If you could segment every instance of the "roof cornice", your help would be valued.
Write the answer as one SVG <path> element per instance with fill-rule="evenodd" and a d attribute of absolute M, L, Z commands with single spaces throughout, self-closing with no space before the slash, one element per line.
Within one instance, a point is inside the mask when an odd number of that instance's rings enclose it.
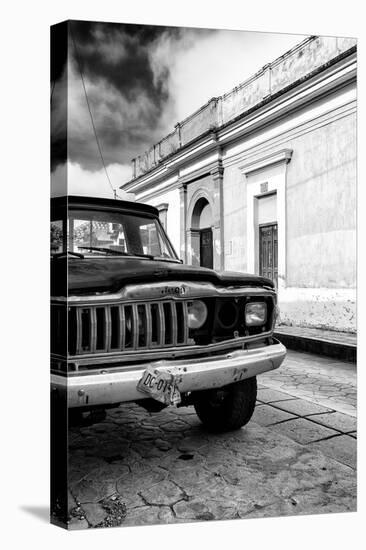
<path fill-rule="evenodd" d="M 199 158 L 208 157 L 215 151 L 221 152 L 222 147 L 236 141 L 245 135 L 257 130 L 263 126 L 268 124 L 277 118 L 293 111 L 343 86 L 356 78 L 356 51 L 339 59 L 336 64 L 331 63 L 314 74 L 301 79 L 274 97 L 264 101 L 249 112 L 244 113 L 220 128 L 208 131 L 160 162 L 157 167 L 134 179 L 124 184 L 119 188 L 131 193 L 139 193 L 153 185 L 157 185 L 168 178 L 173 176 L 180 177 L 180 171 L 195 161 Z M 207 173 L 209 170 L 210 159 L 208 160 Z"/>

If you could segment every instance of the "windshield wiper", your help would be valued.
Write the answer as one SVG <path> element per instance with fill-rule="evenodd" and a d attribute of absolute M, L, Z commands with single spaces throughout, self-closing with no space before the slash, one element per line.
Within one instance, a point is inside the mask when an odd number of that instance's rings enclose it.
<path fill-rule="evenodd" d="M 174 263 L 178 263 L 182 264 L 183 262 L 183 260 L 175 258 L 168 257 L 162 256 L 154 256 L 153 259 L 157 261 L 169 262 Z"/>
<path fill-rule="evenodd" d="M 115 250 L 104 247 L 86 246 L 78 246 L 79 249 L 84 249 L 93 251 L 98 251 L 113 255 L 119 255 L 133 257 L 142 257 L 150 259 L 154 259 L 154 256 L 148 254 L 138 253 L 132 253 Z"/>
<path fill-rule="evenodd" d="M 73 256 L 83 259 L 86 257 L 81 253 L 79 253 L 67 250 L 59 253 L 53 254 L 50 256 L 53 258 L 58 259 L 62 257 L 69 255 Z"/>
<path fill-rule="evenodd" d="M 124 255 L 127 254 L 121 251 L 112 250 L 108 248 L 104 247 L 86 246 L 78 246 L 79 249 L 82 249 L 94 251 L 98 251 L 115 255 Z"/>

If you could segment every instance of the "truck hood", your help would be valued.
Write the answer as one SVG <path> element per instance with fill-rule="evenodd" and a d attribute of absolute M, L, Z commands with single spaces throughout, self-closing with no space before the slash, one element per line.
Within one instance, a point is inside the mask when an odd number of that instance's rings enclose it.
<path fill-rule="evenodd" d="M 54 283 L 51 294 L 56 297 L 64 295 L 64 286 L 56 274 L 65 271 L 65 261 L 68 265 L 68 295 L 82 295 L 94 293 L 101 293 L 116 292 L 120 290 L 127 284 L 155 282 L 172 280 L 177 281 L 201 281 L 210 282 L 219 286 L 228 286 L 245 285 L 275 287 L 270 279 L 254 275 L 237 272 L 218 272 L 210 269 L 177 263 L 130 257 L 85 258 L 81 259 L 70 257 L 50 261 L 55 277 L 51 272 L 51 279 Z"/>

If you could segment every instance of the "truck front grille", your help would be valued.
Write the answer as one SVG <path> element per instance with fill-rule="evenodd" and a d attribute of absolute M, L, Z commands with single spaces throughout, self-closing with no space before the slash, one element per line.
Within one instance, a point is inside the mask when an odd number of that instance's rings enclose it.
<path fill-rule="evenodd" d="M 187 301 L 164 301 L 153 303 L 138 303 L 118 305 L 70 307 L 68 315 L 68 348 L 71 355 L 129 350 L 150 349 L 156 347 L 184 346 L 188 344 Z"/>

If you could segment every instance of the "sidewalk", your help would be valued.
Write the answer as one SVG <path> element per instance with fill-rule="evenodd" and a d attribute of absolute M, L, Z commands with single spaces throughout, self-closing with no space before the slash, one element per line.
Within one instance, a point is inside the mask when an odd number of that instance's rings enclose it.
<path fill-rule="evenodd" d="M 259 377 L 258 405 L 253 417 L 254 421 L 265 427 L 269 427 L 309 448 L 321 451 L 324 455 L 334 459 L 352 468 L 356 468 L 357 426 L 357 377 L 355 365 L 307 353 L 289 351 L 282 366 L 277 370 L 265 373 Z"/>
<path fill-rule="evenodd" d="M 325 357 L 307 353 L 296 352 L 288 350 L 286 359 L 279 369 L 262 374 L 258 379 L 260 384 L 289 394 L 298 398 L 308 400 L 336 411 L 356 417 L 357 401 L 357 373 L 355 365 Z"/>
<path fill-rule="evenodd" d="M 357 336 L 356 334 L 333 331 L 322 329 L 280 325 L 276 327 L 274 335 L 289 349 L 317 354 L 335 358 L 342 361 L 346 361 L 356 363 L 357 347 Z"/>

